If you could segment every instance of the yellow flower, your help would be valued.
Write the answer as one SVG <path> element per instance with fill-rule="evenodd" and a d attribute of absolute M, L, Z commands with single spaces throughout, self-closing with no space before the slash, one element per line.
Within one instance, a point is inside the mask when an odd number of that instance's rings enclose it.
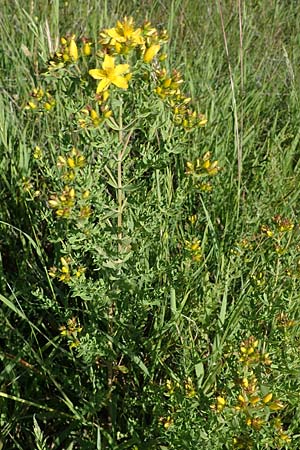
<path fill-rule="evenodd" d="M 128 89 L 128 82 L 126 78 L 121 75 L 129 71 L 129 64 L 120 64 L 115 67 L 114 57 L 106 54 L 102 65 L 102 69 L 93 69 L 89 70 L 89 74 L 96 80 L 101 80 L 98 85 L 97 89 L 97 93 L 102 92 L 108 88 L 112 84 L 120 88 L 124 89 Z"/>
<path fill-rule="evenodd" d="M 134 30 L 134 24 L 132 16 L 129 18 L 125 17 L 123 22 L 117 21 L 117 27 L 104 30 L 103 36 L 105 34 L 111 38 L 112 40 L 111 44 L 116 46 L 116 50 L 121 49 L 121 46 L 116 45 L 116 43 L 122 44 L 126 43 L 133 47 L 138 45 L 142 45 L 144 41 L 141 35 L 141 31 L 140 27 Z"/>
<path fill-rule="evenodd" d="M 151 45 L 150 47 L 146 49 L 143 57 L 143 61 L 146 63 L 150 63 L 159 51 L 160 49 L 160 45 L 158 44 L 154 44 L 156 45 Z M 169 79 L 170 81 L 172 80 L 170 79 Z M 170 86 L 165 86 L 168 87 Z"/>

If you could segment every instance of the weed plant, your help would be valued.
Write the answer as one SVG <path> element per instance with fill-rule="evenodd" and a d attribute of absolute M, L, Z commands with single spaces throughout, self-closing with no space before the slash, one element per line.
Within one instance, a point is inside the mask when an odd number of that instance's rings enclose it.
<path fill-rule="evenodd" d="M 299 75 L 295 69 L 299 61 L 299 7 L 297 2 L 245 1 L 203 2 L 200 8 L 193 0 L 142 2 L 4 1 L 0 18 L 1 32 L 0 185 L 2 201 L 0 207 L 1 364 L 0 377 L 0 449 L 76 450 L 81 449 L 181 450 L 186 449 L 299 449 L 299 319 L 300 235 L 298 207 L 299 161 Z"/>

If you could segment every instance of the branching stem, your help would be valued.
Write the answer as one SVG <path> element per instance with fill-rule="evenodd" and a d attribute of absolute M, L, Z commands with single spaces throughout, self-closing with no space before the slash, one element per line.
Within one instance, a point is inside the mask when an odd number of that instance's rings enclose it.
<path fill-rule="evenodd" d="M 133 129 L 130 130 L 124 143 L 124 134 L 122 116 L 122 107 L 121 105 L 119 116 L 119 143 L 121 148 L 118 153 L 117 160 L 117 202 L 118 206 L 117 213 L 117 226 L 118 248 L 118 262 L 122 262 L 122 255 L 123 223 L 123 214 L 125 202 L 123 187 L 123 164 L 129 141 L 133 131 Z M 112 394 L 114 381 L 113 370 L 114 362 L 112 358 L 108 365 L 108 399 L 109 403 L 108 410 L 108 425 L 110 429 L 112 429 L 113 423 L 113 405 Z M 108 316 L 108 330 L 109 336 L 113 337 L 113 323 L 115 312 L 115 304 L 113 301 L 109 307 Z M 109 343 L 112 354 L 113 352 L 113 344 L 111 339 Z"/>

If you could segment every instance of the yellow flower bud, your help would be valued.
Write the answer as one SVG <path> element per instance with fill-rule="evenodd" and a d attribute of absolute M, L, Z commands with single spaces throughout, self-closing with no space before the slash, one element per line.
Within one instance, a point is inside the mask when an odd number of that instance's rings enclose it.
<path fill-rule="evenodd" d="M 160 55 L 159 60 L 161 62 L 165 61 L 167 59 L 167 55 L 168 54 L 164 53 Z"/>
<path fill-rule="evenodd" d="M 199 250 L 200 246 L 199 241 L 197 241 L 193 243 L 190 248 L 192 250 L 190 251 L 195 251 Z"/>
<path fill-rule="evenodd" d="M 122 46 L 121 43 L 117 42 L 113 45 L 115 45 L 115 49 L 118 54 L 120 54 L 122 50 Z"/>
<path fill-rule="evenodd" d="M 53 105 L 49 104 L 51 103 L 46 102 L 44 105 L 44 108 L 49 111 L 50 110 L 52 109 Z"/>
<path fill-rule="evenodd" d="M 266 403 L 270 402 L 273 396 L 273 394 L 271 393 L 269 393 L 263 397 L 262 401 L 265 403 Z"/>
<path fill-rule="evenodd" d="M 75 162 L 73 158 L 69 157 L 68 159 L 67 157 L 67 161 L 68 165 L 70 168 L 74 168 L 75 166 Z"/>
<path fill-rule="evenodd" d="M 172 80 L 173 79 L 169 78 L 167 79 L 163 82 L 163 86 L 164 88 L 168 88 L 171 84 Z"/>
<path fill-rule="evenodd" d="M 85 56 L 90 56 L 91 54 L 91 43 L 88 43 L 88 42 L 84 44 L 83 48 L 83 52 Z"/>
<path fill-rule="evenodd" d="M 68 267 L 68 264 L 65 258 L 63 257 L 60 258 L 60 259 L 62 266 L 67 267 Z"/>
<path fill-rule="evenodd" d="M 105 119 L 108 119 L 110 116 L 111 118 L 112 112 L 113 111 L 109 110 L 105 112 L 104 113 L 103 115 Z"/>
<path fill-rule="evenodd" d="M 67 163 L 65 158 L 61 156 L 58 156 L 57 161 L 57 165 L 58 167 L 62 167 L 66 165 Z"/>
<path fill-rule="evenodd" d="M 272 411 L 276 411 L 280 410 L 284 408 L 284 404 L 278 400 L 277 400 L 273 402 L 268 405 L 269 407 Z"/>
<path fill-rule="evenodd" d="M 260 397 L 258 396 L 252 396 L 249 401 L 250 401 L 251 404 L 254 405 L 260 400 Z"/>
<path fill-rule="evenodd" d="M 206 117 L 201 115 L 200 117 L 199 124 L 198 122 L 199 126 L 204 126 L 206 125 L 208 120 L 207 119 Z"/>
<path fill-rule="evenodd" d="M 217 398 L 217 404 L 223 406 L 225 406 L 226 401 L 225 400 L 223 397 L 219 396 Z"/>
<path fill-rule="evenodd" d="M 67 215 L 66 211 L 62 209 L 59 209 L 56 211 L 56 215 L 60 217 L 64 216 L 68 216 Z"/>
<path fill-rule="evenodd" d="M 75 199 L 75 192 L 74 188 L 71 188 L 69 192 L 69 197 L 73 199 L 74 197 Z"/>
<path fill-rule="evenodd" d="M 51 267 L 48 271 L 48 273 L 50 277 L 54 278 L 56 277 L 57 269 L 56 267 Z"/>
<path fill-rule="evenodd" d="M 85 190 L 82 194 L 82 199 L 86 199 L 89 198 L 90 194 L 91 193 L 87 190 Z"/>
<path fill-rule="evenodd" d="M 55 209 L 53 208 L 57 208 L 59 206 L 59 202 L 58 201 L 53 199 L 54 200 L 49 200 L 48 203 L 49 207 Z"/>
<path fill-rule="evenodd" d="M 209 175 L 212 176 L 216 175 L 219 171 L 219 167 L 211 168 L 211 166 L 208 170 Z"/>
<path fill-rule="evenodd" d="M 287 433 L 283 432 L 282 432 L 280 433 L 279 434 L 279 438 L 284 441 L 288 443 L 291 442 L 291 438 Z"/>
<path fill-rule="evenodd" d="M 78 59 L 78 51 L 76 43 L 73 36 L 70 42 L 69 47 L 69 55 L 74 62 L 76 62 Z"/>
<path fill-rule="evenodd" d="M 99 117 L 97 112 L 93 109 L 90 111 L 90 116 L 92 120 L 98 119 Z"/>
<path fill-rule="evenodd" d="M 204 169 L 208 169 L 210 166 L 210 162 L 211 161 L 208 160 L 204 161 L 203 166 Z"/>
<path fill-rule="evenodd" d="M 108 99 L 109 95 L 109 91 L 107 90 L 105 91 L 104 91 L 102 95 L 103 99 L 103 103 L 104 102 Z"/>
<path fill-rule="evenodd" d="M 246 400 L 244 396 L 240 394 L 238 396 L 238 401 L 243 404 L 246 403 Z"/>
<path fill-rule="evenodd" d="M 247 378 L 243 378 L 242 381 L 242 386 L 245 388 L 247 388 L 249 384 L 248 379 Z"/>
<path fill-rule="evenodd" d="M 143 61 L 146 63 L 150 63 L 159 51 L 160 50 L 160 46 L 159 44 L 156 44 L 152 45 L 148 48 L 146 50 L 143 57 Z"/>

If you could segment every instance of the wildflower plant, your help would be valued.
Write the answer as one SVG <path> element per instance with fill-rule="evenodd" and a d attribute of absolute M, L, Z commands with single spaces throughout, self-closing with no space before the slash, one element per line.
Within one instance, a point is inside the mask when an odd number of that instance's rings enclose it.
<path fill-rule="evenodd" d="M 58 47 L 49 57 L 24 103 L 24 113 L 32 124 L 34 137 L 31 164 L 31 176 L 27 181 L 26 197 L 38 191 L 40 196 L 31 204 L 37 232 L 47 247 L 47 266 L 48 286 L 39 289 L 41 302 L 46 311 L 52 300 L 55 317 L 52 331 L 54 339 L 60 342 L 71 364 L 66 370 L 71 383 L 78 384 L 71 365 L 85 371 L 85 383 L 94 385 L 93 400 L 79 407 L 82 419 L 92 423 L 96 421 L 107 445 L 130 445 L 163 436 L 175 431 L 175 422 L 184 423 L 182 404 L 196 412 L 199 401 L 193 374 L 181 372 L 177 384 L 167 380 L 165 392 L 160 380 L 169 378 L 154 350 L 158 346 L 170 345 L 169 333 L 157 343 L 156 320 L 173 289 L 174 278 L 181 277 L 181 266 L 203 265 L 204 254 L 201 244 L 201 234 L 187 227 L 181 239 L 175 236 L 185 214 L 185 206 L 194 196 L 206 194 L 193 183 L 189 186 L 189 176 L 198 177 L 200 158 L 196 162 L 195 174 L 185 170 L 192 167 L 188 157 L 194 157 L 189 148 L 191 136 L 206 125 L 207 120 L 186 93 L 184 79 L 178 70 L 169 71 L 166 54 L 168 38 L 167 31 L 155 29 L 148 21 L 137 27 L 132 17 L 126 17 L 113 27 L 100 30 L 97 40 L 72 34 L 62 37 Z M 207 152 L 201 160 L 201 169 L 207 177 L 218 175 L 218 161 L 211 162 L 211 154 Z M 145 401 L 152 412 L 150 425 L 146 430 L 143 424 L 147 419 L 140 416 Z M 50 122 L 57 133 L 43 140 Z M 179 168 L 176 183 L 172 180 L 172 168 L 175 164 Z M 155 399 L 163 399 L 154 404 L 146 389 L 151 391 Z M 92 425 L 90 439 L 95 431 Z"/>
<path fill-rule="evenodd" d="M 226 394 L 216 396 L 215 402 L 211 404 L 211 409 L 216 414 L 223 416 L 227 429 L 228 442 L 231 438 L 231 448 L 244 449 L 257 448 L 261 445 L 267 445 L 271 448 L 283 448 L 292 441 L 292 437 L 288 430 L 284 428 L 282 417 L 284 417 L 285 402 L 276 396 L 272 384 L 272 362 L 268 353 L 261 352 L 259 341 L 251 336 L 240 344 L 240 348 L 237 356 L 235 377 L 231 380 L 227 379 Z"/>

